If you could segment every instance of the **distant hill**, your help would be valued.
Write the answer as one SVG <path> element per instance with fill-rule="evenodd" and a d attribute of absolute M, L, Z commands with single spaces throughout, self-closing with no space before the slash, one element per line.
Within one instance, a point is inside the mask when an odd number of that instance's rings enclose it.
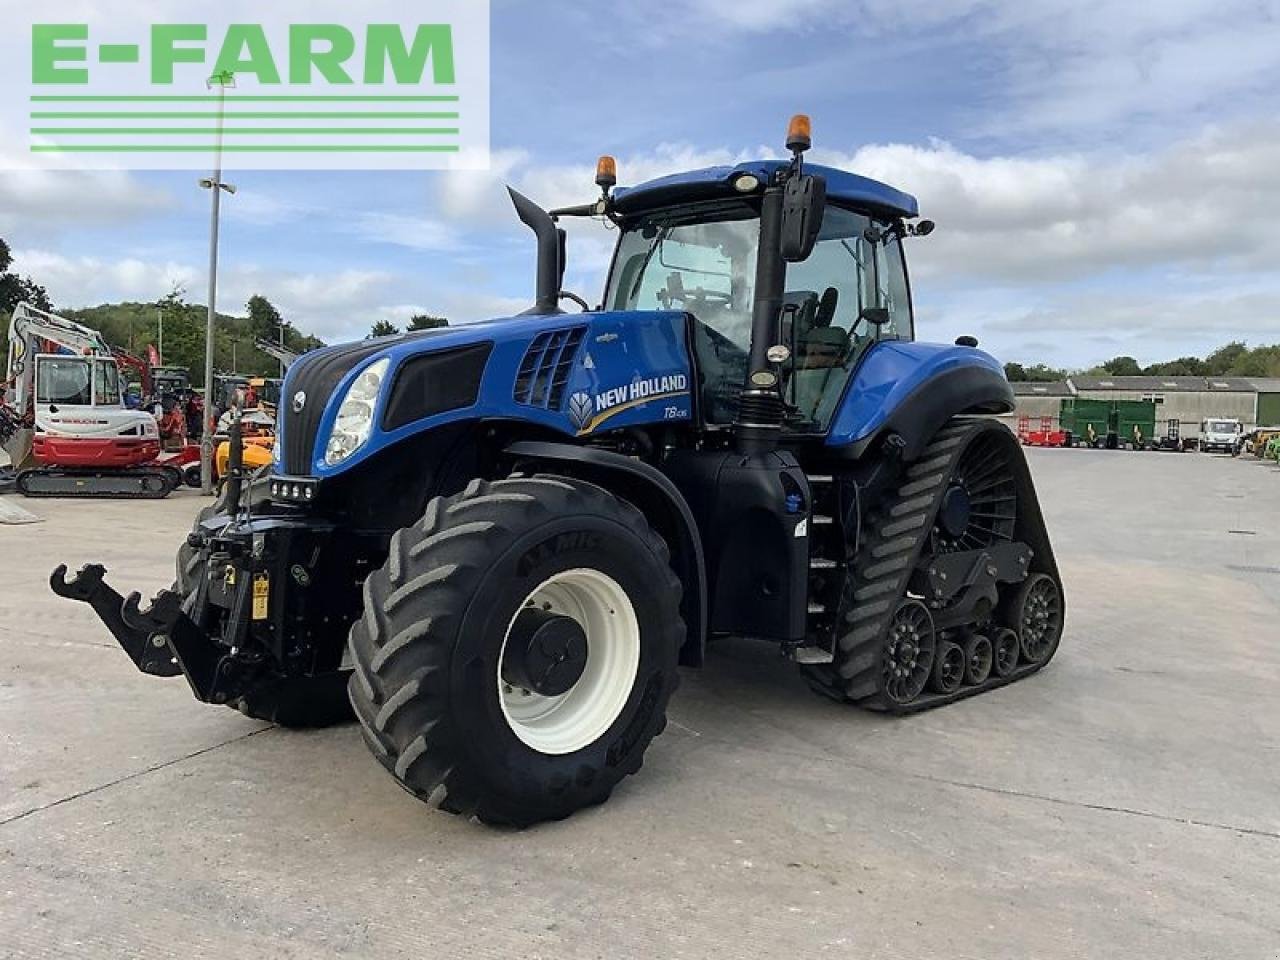
<path fill-rule="evenodd" d="M 188 367 L 194 386 L 203 386 L 204 362 L 204 343 L 207 309 L 204 305 L 184 302 L 179 296 L 171 296 L 158 302 L 105 304 L 81 309 L 58 309 L 58 313 L 101 332 L 109 343 L 144 358 L 149 344 L 160 348 L 160 321 L 163 316 L 163 363 L 167 365 Z M 255 335 L 278 339 L 278 327 L 264 329 L 246 316 L 235 316 L 218 312 L 215 332 L 214 367 L 216 373 L 277 376 L 279 362 L 253 347 Z M 299 353 L 324 345 L 322 341 L 285 325 L 285 346 Z M 0 338 L 7 337 L 8 317 L 0 313 Z"/>

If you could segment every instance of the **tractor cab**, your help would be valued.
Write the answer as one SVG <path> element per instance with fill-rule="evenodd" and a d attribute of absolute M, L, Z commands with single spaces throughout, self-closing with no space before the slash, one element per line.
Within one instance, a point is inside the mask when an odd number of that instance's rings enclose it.
<path fill-rule="evenodd" d="M 707 426 L 729 426 L 735 422 L 749 365 L 760 231 L 760 202 L 757 196 L 650 209 L 627 220 L 619 241 L 605 297 L 606 310 L 683 310 L 691 316 L 692 344 L 699 373 L 700 404 Z M 913 330 L 911 306 L 899 224 L 888 216 L 859 211 L 828 201 L 821 213 L 822 224 L 809 257 L 788 267 L 776 333 L 769 337 L 780 382 L 786 429 L 802 433 L 820 433 L 826 430 L 853 371 L 869 346 L 885 340 L 912 340 Z"/>

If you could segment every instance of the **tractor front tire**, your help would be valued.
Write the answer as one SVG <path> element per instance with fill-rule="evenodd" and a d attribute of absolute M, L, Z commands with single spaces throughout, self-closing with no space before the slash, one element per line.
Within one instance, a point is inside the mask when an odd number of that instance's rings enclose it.
<path fill-rule="evenodd" d="M 408 792 L 449 812 L 477 816 L 482 822 L 520 827 L 565 817 L 582 807 L 602 803 L 622 778 L 639 770 L 645 750 L 665 725 L 666 706 L 678 682 L 677 657 L 686 632 L 679 613 L 681 586 L 671 569 L 667 547 L 634 506 L 589 483 L 557 477 L 535 476 L 472 482 L 461 494 L 432 500 L 420 522 L 393 535 L 387 564 L 364 582 L 364 616 L 352 626 L 349 643 L 354 668 L 349 693 L 367 743 L 377 759 Z"/>
<path fill-rule="evenodd" d="M 249 690 L 225 704 L 251 718 L 297 729 L 319 728 L 348 722 L 354 717 L 345 691 L 349 671 L 341 670 L 311 677 L 265 676 Z M 206 564 L 202 554 L 185 541 L 179 548 L 176 560 L 176 580 L 173 589 L 184 597 L 184 608 L 190 611 L 192 601 L 201 580 L 205 576 Z M 193 525 L 193 532 L 197 532 L 205 521 L 216 516 L 222 506 L 219 502 L 203 507 Z"/>

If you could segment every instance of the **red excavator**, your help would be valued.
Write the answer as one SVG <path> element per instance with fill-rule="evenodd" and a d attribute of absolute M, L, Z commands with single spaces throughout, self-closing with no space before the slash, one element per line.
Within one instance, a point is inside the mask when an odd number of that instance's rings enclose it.
<path fill-rule="evenodd" d="M 0 440 L 17 472 L 17 490 L 31 497 L 166 497 L 181 481 L 180 456 L 160 461 L 161 440 L 156 418 L 148 411 L 127 409 L 122 401 L 118 360 L 99 332 L 22 302 L 16 307 L 10 323 L 7 364 L 0 405 L 6 412 L 0 419 Z"/>

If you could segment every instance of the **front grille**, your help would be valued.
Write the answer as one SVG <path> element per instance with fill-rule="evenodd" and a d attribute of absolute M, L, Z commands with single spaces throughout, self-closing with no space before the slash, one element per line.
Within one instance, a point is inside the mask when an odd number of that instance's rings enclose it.
<path fill-rule="evenodd" d="M 541 333 L 531 343 L 519 367 L 512 398 L 518 403 L 555 410 L 561 408 L 568 379 L 587 329 L 580 326 Z"/>
<path fill-rule="evenodd" d="M 389 431 L 437 414 L 471 406 L 475 404 L 486 363 L 494 344 L 485 342 L 412 357 L 401 364 L 390 389 L 382 422 L 383 429 Z"/>
<path fill-rule="evenodd" d="M 357 364 L 373 354 L 386 349 L 391 344 L 383 342 L 360 343 L 318 350 L 304 355 L 290 367 L 278 411 L 278 435 L 282 451 L 284 472 L 291 475 L 304 476 L 312 473 L 312 457 L 319 425 L 329 400 L 344 376 Z M 302 412 L 293 413 L 293 399 L 301 390 L 306 396 Z"/>

